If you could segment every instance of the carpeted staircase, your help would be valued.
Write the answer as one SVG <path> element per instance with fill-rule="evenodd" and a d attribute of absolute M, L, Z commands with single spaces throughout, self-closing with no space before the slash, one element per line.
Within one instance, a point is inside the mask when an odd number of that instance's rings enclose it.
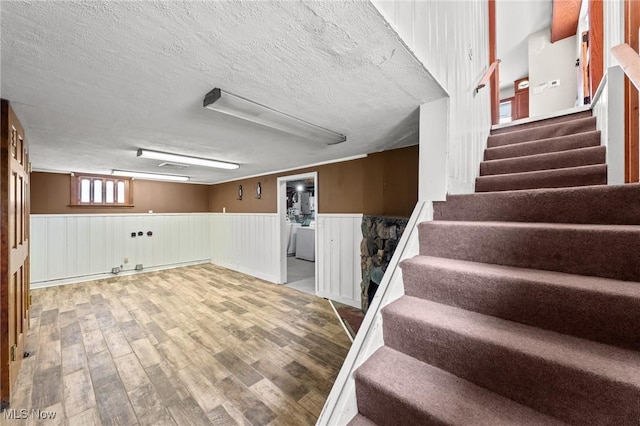
<path fill-rule="evenodd" d="M 359 413 L 349 425 L 552 425 L 557 424 L 640 425 L 640 207 L 640 185 L 606 186 L 605 148 L 600 146 L 594 118 L 587 112 L 492 131 L 474 194 L 449 196 L 445 202 L 435 204 L 435 221 L 419 224 L 420 255 L 402 262 L 405 295 L 382 310 L 385 346 L 376 351 L 355 373 Z"/>

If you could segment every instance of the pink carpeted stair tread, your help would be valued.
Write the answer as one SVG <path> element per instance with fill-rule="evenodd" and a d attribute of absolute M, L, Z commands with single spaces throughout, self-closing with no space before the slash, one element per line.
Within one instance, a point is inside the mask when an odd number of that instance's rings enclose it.
<path fill-rule="evenodd" d="M 557 137 L 592 131 L 596 130 L 596 117 L 586 117 L 564 122 L 544 125 L 530 129 L 513 130 L 513 131 L 495 135 L 489 135 L 487 142 L 487 147 L 491 148 L 516 143 Z"/>
<path fill-rule="evenodd" d="M 600 131 L 593 131 L 578 134 L 526 142 L 517 143 L 493 148 L 487 148 L 484 153 L 484 159 L 485 161 L 534 155 L 552 152 L 556 152 L 597 146 L 601 146 L 601 140 Z"/>
<path fill-rule="evenodd" d="M 475 188 L 476 192 L 487 192 L 549 188 L 603 185 L 607 184 L 607 167 L 605 164 L 585 166 L 507 174 L 476 177 L 476 184 Z"/>
<path fill-rule="evenodd" d="M 640 225 L 640 183 L 614 186 L 603 185 L 566 188 L 549 188 L 524 191 L 511 191 L 456 195 L 447 195 L 447 201 L 434 203 L 434 220 L 465 221 L 491 221 L 546 222 L 586 224 L 619 224 Z"/>
<path fill-rule="evenodd" d="M 403 279 L 406 295 L 420 298 L 504 319 L 631 349 L 640 350 L 640 283 L 505 266 L 426 256 L 417 256 L 402 262 Z"/>
<path fill-rule="evenodd" d="M 540 154 L 522 157 L 485 161 L 480 164 L 480 176 L 507 174 L 565 168 L 601 164 L 606 164 L 606 147 L 599 146 L 572 150 Z"/>
<path fill-rule="evenodd" d="M 354 425 L 441 424 L 552 424 L 560 420 L 573 424 L 639 424 L 640 408 L 640 185 L 607 186 L 606 148 L 599 145 L 601 137 L 590 111 L 492 129 L 476 183 L 476 194 L 446 196 L 448 201 L 434 203 L 434 221 L 419 224 L 419 256 L 401 262 L 405 295 L 381 310 L 385 345 L 356 370 L 356 393 L 360 414 L 351 421 Z"/>
<path fill-rule="evenodd" d="M 565 123 L 584 118 L 591 117 L 592 115 L 591 110 L 579 112 L 541 120 L 531 121 L 526 123 L 520 124 L 517 122 L 511 123 L 505 126 L 500 126 L 497 128 L 491 130 L 491 135 L 495 135 L 524 130 L 532 130 L 538 127 L 548 126 L 559 123 Z"/>
<path fill-rule="evenodd" d="M 361 414 L 357 414 L 347 425 L 348 426 L 377 426 L 376 424 L 362 415 Z"/>
<path fill-rule="evenodd" d="M 627 281 L 640 281 L 640 262 L 637 257 L 640 252 L 640 226 L 622 225 L 599 225 L 493 222 L 433 221 L 419 224 L 420 255 L 422 255 L 470 261 L 601 277 Z"/>
<path fill-rule="evenodd" d="M 442 370 L 419 361 L 411 357 L 387 347 L 382 347 L 370 357 L 368 361 L 356 371 L 357 393 L 360 414 L 376 424 L 382 426 L 439 424 L 444 425 L 485 425 L 490 426 L 505 425 L 551 425 L 562 424 L 557 420 L 536 412 L 515 402 L 482 388 Z"/>
<path fill-rule="evenodd" d="M 570 423 L 585 424 L 633 424 L 640 416 L 640 353 L 511 322 L 489 316 L 408 296 L 404 296 L 383 308 L 383 321 L 385 345 L 536 410 Z"/>

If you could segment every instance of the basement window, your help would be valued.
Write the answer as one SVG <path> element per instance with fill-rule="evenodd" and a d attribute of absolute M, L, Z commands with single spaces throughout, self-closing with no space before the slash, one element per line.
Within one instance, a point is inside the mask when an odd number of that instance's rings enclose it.
<path fill-rule="evenodd" d="M 71 184 L 71 195 L 70 206 L 133 207 L 133 201 L 132 178 L 82 174 L 72 174 L 70 178 Z"/>

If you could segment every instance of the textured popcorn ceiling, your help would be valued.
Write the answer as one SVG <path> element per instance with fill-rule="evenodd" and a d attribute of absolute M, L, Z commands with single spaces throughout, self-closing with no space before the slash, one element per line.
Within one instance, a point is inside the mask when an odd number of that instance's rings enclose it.
<path fill-rule="evenodd" d="M 241 163 L 240 169 L 232 171 L 196 167 L 174 170 L 178 174 L 188 174 L 196 182 L 215 182 L 393 148 L 417 143 L 418 107 L 422 103 L 444 96 L 442 89 L 407 50 L 369 2 L 99 2 L 1 2 L 1 96 L 11 101 L 28 135 L 34 169 L 107 173 L 115 169 L 171 173 L 157 165 L 162 162 L 135 157 L 138 147 Z M 348 136 L 346 143 L 330 146 L 307 140 L 202 108 L 203 96 L 216 86 Z"/>

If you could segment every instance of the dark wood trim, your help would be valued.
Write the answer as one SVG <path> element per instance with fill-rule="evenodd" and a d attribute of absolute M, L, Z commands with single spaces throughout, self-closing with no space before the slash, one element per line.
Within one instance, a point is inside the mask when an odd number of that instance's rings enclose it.
<path fill-rule="evenodd" d="M 500 119 L 499 108 L 500 87 L 499 86 L 499 65 L 497 65 L 493 73 L 490 81 L 491 95 L 491 124 L 498 124 Z M 496 62 L 496 17 L 495 0 L 488 0 L 489 37 L 489 63 L 492 64 Z"/>
<path fill-rule="evenodd" d="M 551 43 L 576 35 L 578 24 L 580 11 L 582 0 L 553 0 L 552 22 L 551 29 Z"/>
<path fill-rule="evenodd" d="M 10 403 L 9 346 L 9 326 L 8 321 L 4 319 L 8 317 L 8 284 L 6 287 L 4 275 L 9 266 L 9 254 L 8 221 L 4 212 L 4 208 L 5 204 L 3 200 L 8 199 L 8 194 L 9 190 L 8 186 L 9 180 L 8 171 L 4 164 L 8 162 L 9 129 L 8 120 L 9 103 L 4 99 L 0 101 L 1 105 L 0 144 L 0 225 L 2 237 L 0 244 L 0 272 L 2 275 L 0 278 L 0 411 L 9 407 Z"/>
<path fill-rule="evenodd" d="M 625 78 L 625 86 L 624 90 L 625 94 L 625 183 L 639 182 L 640 172 L 639 157 L 640 153 L 639 148 L 639 141 L 640 135 L 638 127 L 640 123 L 639 116 L 639 100 L 638 91 L 626 75 Z M 640 24 L 640 5 L 638 1 L 627 1 L 624 2 L 625 22 L 625 41 L 635 52 L 639 51 L 638 29 Z"/>
<path fill-rule="evenodd" d="M 589 50 L 589 57 L 590 91 L 591 97 L 596 93 L 603 76 L 603 71 L 604 67 L 603 56 L 604 41 L 603 36 L 604 32 L 603 21 L 603 0 L 589 0 Z"/>
<path fill-rule="evenodd" d="M 119 204 L 115 205 L 109 204 L 68 204 L 68 207 L 75 208 L 128 208 L 132 208 L 136 206 L 133 204 Z"/>

